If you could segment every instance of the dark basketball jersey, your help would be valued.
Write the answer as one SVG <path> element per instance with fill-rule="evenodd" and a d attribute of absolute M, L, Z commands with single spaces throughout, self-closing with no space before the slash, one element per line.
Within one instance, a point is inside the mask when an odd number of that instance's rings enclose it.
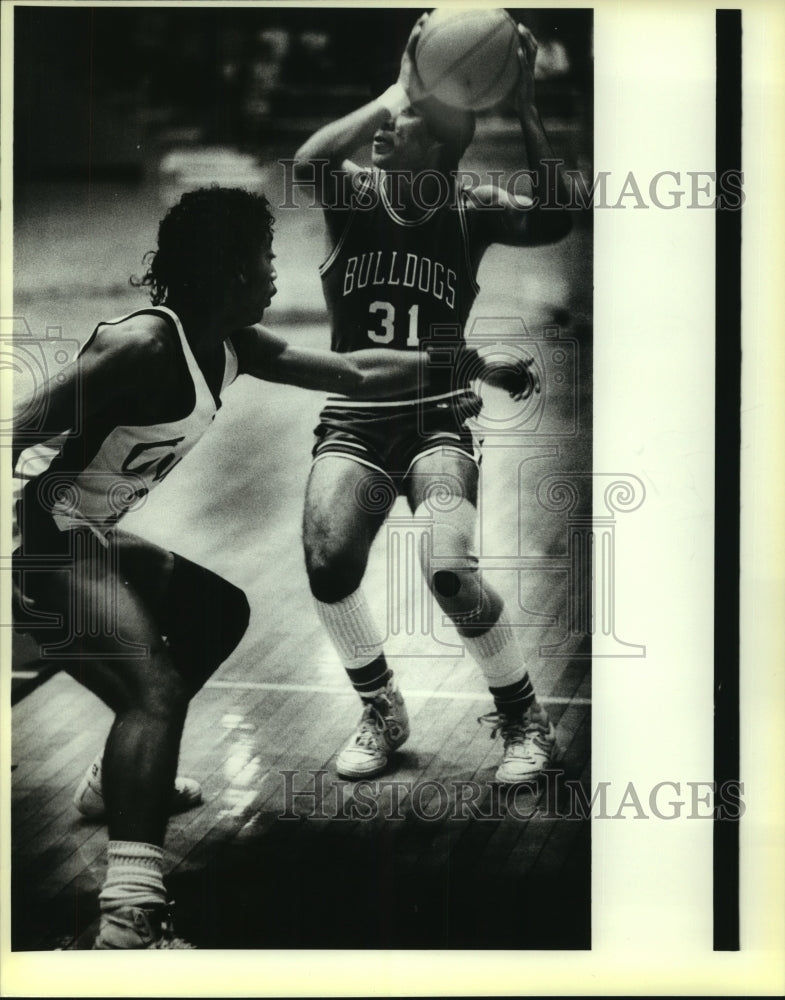
<path fill-rule="evenodd" d="M 345 352 L 377 347 L 404 350 L 419 350 L 442 339 L 454 342 L 462 339 L 466 321 L 478 290 L 471 265 L 464 205 L 465 195 L 453 185 L 447 203 L 433 208 L 415 220 L 404 218 L 391 204 L 383 182 L 384 173 L 372 171 L 356 195 L 344 229 L 332 251 L 320 268 L 325 298 L 331 317 L 333 351 Z M 433 370 L 426 398 L 464 389 L 456 384 L 451 369 L 440 367 Z"/>
<path fill-rule="evenodd" d="M 50 443 L 33 446 L 21 454 L 15 474 L 17 499 L 23 491 L 26 511 L 16 510 L 32 523 L 38 512 L 48 512 L 60 530 L 83 525 L 100 534 L 105 533 L 129 510 L 137 506 L 151 490 L 169 474 L 208 429 L 221 402 L 211 392 L 189 345 L 179 318 L 167 307 L 159 306 L 141 311 L 156 314 L 168 320 L 184 357 L 194 390 L 194 406 L 180 419 L 165 423 L 139 426 L 129 423 L 125 398 L 119 393 L 116 404 L 88 424 L 78 436 L 68 431 Z M 238 370 L 234 347 L 226 340 L 222 391 L 235 379 Z M 127 316 L 98 325 L 80 353 L 88 347 L 100 328 L 122 322 Z"/>

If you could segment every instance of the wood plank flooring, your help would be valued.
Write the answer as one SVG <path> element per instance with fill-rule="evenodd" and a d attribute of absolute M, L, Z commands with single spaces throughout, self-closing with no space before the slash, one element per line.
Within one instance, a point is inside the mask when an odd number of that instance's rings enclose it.
<path fill-rule="evenodd" d="M 252 607 L 251 625 L 241 645 L 192 703 L 182 743 L 180 771 L 201 780 L 204 805 L 171 820 L 166 843 L 167 884 L 177 905 L 178 931 L 201 948 L 586 948 L 590 946 L 590 824 L 565 815 L 565 780 L 590 787 L 591 693 L 588 636 L 572 631 L 567 515 L 537 503 L 537 487 L 547 475 L 590 471 L 590 351 L 583 345 L 578 368 L 579 424 L 567 435 L 570 413 L 552 410 L 538 434 L 515 440 L 491 439 L 485 448 L 480 540 L 487 577 L 504 596 L 539 694 L 550 710 L 563 753 L 555 784 L 506 794 L 492 780 L 502 747 L 476 719 L 493 708 L 479 671 L 437 614 L 433 634 L 403 628 L 388 637 L 387 651 L 409 705 L 413 733 L 387 773 L 359 788 L 336 778 L 333 760 L 355 726 L 360 709 L 310 603 L 300 547 L 300 511 L 320 397 L 286 387 L 241 380 L 229 390 L 212 432 L 124 525 L 221 573 L 246 590 Z M 110 712 L 68 677 L 57 672 L 42 683 L 26 677 L 15 687 L 12 744 L 12 947 L 24 951 L 90 947 L 97 922 L 97 894 L 104 872 L 105 827 L 81 819 L 71 805 L 72 792 L 109 731 Z M 371 606 L 382 622 L 389 612 L 387 533 L 381 532 L 364 582 Z M 282 331 L 297 343 L 324 346 L 324 327 L 303 326 Z M 17 642 L 16 669 L 36 673 L 30 649 Z M 566 268 L 580 250 L 580 240 L 553 252 Z M 407 581 L 410 600 L 421 598 L 417 576 Z M 502 255 L 493 262 L 492 277 L 507 265 Z M 554 255 L 533 266 L 546 274 Z M 392 521 L 407 513 L 399 500 Z"/>

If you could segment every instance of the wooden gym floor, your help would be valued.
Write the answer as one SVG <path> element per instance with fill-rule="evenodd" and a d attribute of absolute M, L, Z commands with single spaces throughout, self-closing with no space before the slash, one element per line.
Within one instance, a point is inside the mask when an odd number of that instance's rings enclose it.
<path fill-rule="evenodd" d="M 536 435 L 486 441 L 480 519 L 480 551 L 487 577 L 505 597 L 520 636 L 536 689 L 551 713 L 564 754 L 555 782 L 505 798 L 492 780 L 502 747 L 476 719 L 493 708 L 478 670 L 439 618 L 429 630 L 420 579 L 404 557 L 411 540 L 405 506 L 399 499 L 375 546 L 365 584 L 370 603 L 389 632 L 387 649 L 412 717 L 412 735 L 388 772 L 359 790 L 336 778 L 332 762 L 359 718 L 359 705 L 313 612 L 302 561 L 299 522 L 313 428 L 322 399 L 304 391 L 242 379 L 228 391 L 213 430 L 124 526 L 201 562 L 246 589 L 252 608 L 251 627 L 240 646 L 191 704 L 181 749 L 180 772 L 198 778 L 204 789 L 204 805 L 172 819 L 166 841 L 166 880 L 177 907 L 177 931 L 201 948 L 590 948 L 590 823 L 563 817 L 569 799 L 563 782 L 590 783 L 590 675 L 587 636 L 571 629 L 567 516 L 537 503 L 537 487 L 546 475 L 590 470 L 590 345 L 583 341 L 578 366 L 579 432 L 569 431 L 570 412 L 551 407 Z M 18 642 L 12 741 L 12 948 L 24 951 L 90 947 L 97 922 L 97 894 L 104 872 L 105 826 L 81 819 L 71 803 L 74 788 L 106 737 L 111 713 L 62 672 L 37 684 L 38 664 Z M 324 324 L 276 326 L 272 313 L 269 324 L 298 343 L 325 346 Z M 555 253 L 562 274 L 590 251 L 580 231 Z M 555 263 L 542 253 L 531 266 L 535 286 Z M 485 287 L 510 269 L 501 255 L 486 274 Z M 490 412 L 504 415 L 509 402 L 487 389 Z M 513 315 L 514 300 L 489 315 Z"/>

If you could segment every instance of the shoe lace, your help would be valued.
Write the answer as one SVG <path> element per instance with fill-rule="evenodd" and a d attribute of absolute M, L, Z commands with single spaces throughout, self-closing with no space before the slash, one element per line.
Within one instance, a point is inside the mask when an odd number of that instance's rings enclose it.
<path fill-rule="evenodd" d="M 173 917 L 174 901 L 169 901 L 163 911 L 160 924 L 161 934 L 153 946 L 154 949 L 181 949 L 196 950 L 195 946 L 175 934 Z"/>
<path fill-rule="evenodd" d="M 196 950 L 196 946 L 189 943 L 183 939 L 173 935 L 170 937 L 163 937 L 157 940 L 153 946 L 153 950 Z"/>
<path fill-rule="evenodd" d="M 542 723 L 531 718 L 530 712 L 519 718 L 511 718 L 499 711 L 478 717 L 478 722 L 491 727 L 490 739 L 495 739 L 500 732 L 507 746 L 522 745 L 531 740 L 541 746 L 547 745 L 543 741 L 546 731 Z"/>
<path fill-rule="evenodd" d="M 374 747 L 378 745 L 380 731 L 384 724 L 384 718 L 380 707 L 374 702 L 368 702 L 365 706 L 354 741 L 355 746 L 362 747 Z"/>

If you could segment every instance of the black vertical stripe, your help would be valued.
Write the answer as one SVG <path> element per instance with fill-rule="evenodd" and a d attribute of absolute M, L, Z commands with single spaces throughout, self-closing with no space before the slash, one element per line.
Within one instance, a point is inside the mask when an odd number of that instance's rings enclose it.
<path fill-rule="evenodd" d="M 724 951 L 739 950 L 739 836 L 738 819 L 723 814 L 723 788 L 740 778 L 739 658 L 740 486 L 741 330 L 741 211 L 723 207 L 719 198 L 715 214 L 716 249 L 715 328 L 716 341 L 715 478 L 714 690 L 715 694 L 714 737 L 714 770 L 715 790 L 713 884 L 714 950 Z M 716 10 L 716 171 L 719 193 L 722 189 L 721 178 L 729 171 L 742 170 L 741 127 L 742 18 L 740 10 Z"/>

